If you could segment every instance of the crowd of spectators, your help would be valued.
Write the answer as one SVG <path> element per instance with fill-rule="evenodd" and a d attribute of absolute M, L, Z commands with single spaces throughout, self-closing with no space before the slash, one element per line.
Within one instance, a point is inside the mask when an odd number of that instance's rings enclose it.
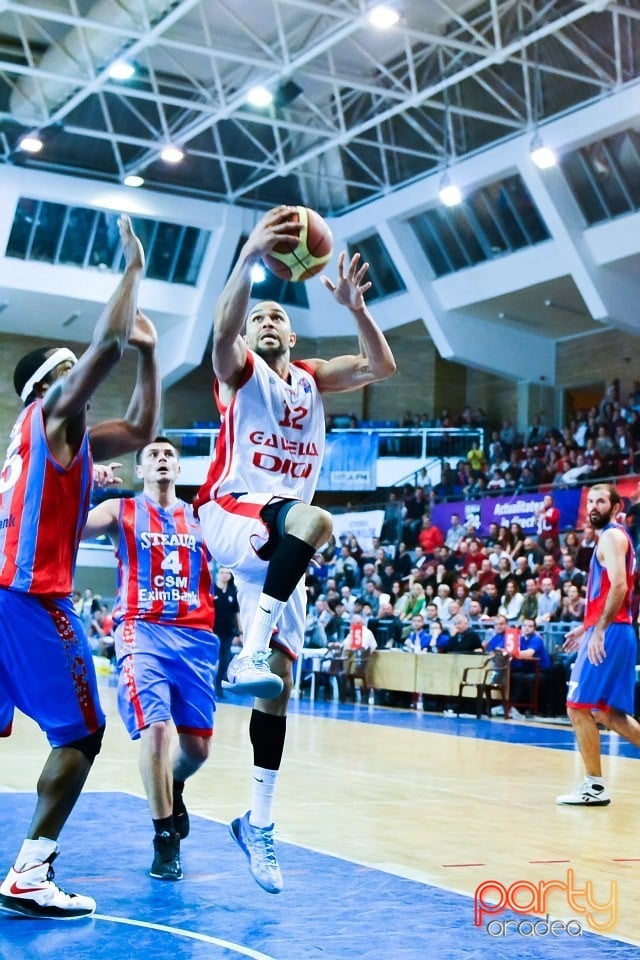
<path fill-rule="evenodd" d="M 403 428 L 457 428 L 482 429 L 486 442 L 472 442 L 464 458 L 460 457 L 455 465 L 444 464 L 439 482 L 433 485 L 424 477 L 420 485 L 429 503 L 447 500 L 476 500 L 486 496 L 516 494 L 546 485 L 569 487 L 583 481 L 640 472 L 640 382 L 624 403 L 619 396 L 620 388 L 617 379 L 607 389 L 600 403 L 575 412 L 563 429 L 548 424 L 544 414 L 540 413 L 524 434 L 518 433 L 510 419 L 504 419 L 501 424 L 491 424 L 483 410 L 466 407 L 458 416 L 445 409 L 435 418 L 407 411 L 394 425 Z M 365 426 L 351 413 L 344 420 L 344 426 Z M 404 499 L 413 489 L 405 488 Z"/>

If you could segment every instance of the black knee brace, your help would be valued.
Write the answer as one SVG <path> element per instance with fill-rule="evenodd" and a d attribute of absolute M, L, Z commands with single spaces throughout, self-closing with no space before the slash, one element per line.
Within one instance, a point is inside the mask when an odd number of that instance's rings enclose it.
<path fill-rule="evenodd" d="M 77 749 L 92 763 L 100 751 L 105 729 L 105 724 L 96 730 L 96 731 L 68 744 L 64 747 Z"/>

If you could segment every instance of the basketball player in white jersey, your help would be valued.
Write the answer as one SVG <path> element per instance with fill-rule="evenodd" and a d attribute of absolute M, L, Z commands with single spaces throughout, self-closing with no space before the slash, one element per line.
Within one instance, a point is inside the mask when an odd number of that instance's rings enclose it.
<path fill-rule="evenodd" d="M 299 233 L 295 207 L 282 206 L 268 212 L 256 225 L 243 247 L 217 304 L 213 335 L 214 393 L 223 420 L 215 455 L 195 502 L 206 544 L 216 561 L 232 570 L 237 584 L 244 635 L 243 650 L 229 666 L 227 690 L 256 696 L 249 727 L 254 763 L 251 810 L 231 823 L 231 834 L 247 856 L 254 879 L 270 894 L 282 890 L 282 877 L 273 845 L 272 802 L 285 741 L 287 706 L 292 686 L 292 665 L 302 649 L 306 600 L 303 576 L 312 557 L 333 530 L 329 513 L 309 504 L 315 491 L 324 449 L 324 393 L 349 391 L 386 378 L 395 373 L 395 361 L 386 340 L 365 305 L 364 295 L 371 285 L 365 278 L 368 268 L 356 253 L 349 263 L 341 252 L 336 283 L 322 277 L 325 286 L 354 319 L 359 341 L 359 353 L 327 360 L 292 361 L 290 355 L 297 339 L 285 309 L 275 302 L 260 302 L 249 311 L 252 267 L 282 241 L 296 241 Z"/>

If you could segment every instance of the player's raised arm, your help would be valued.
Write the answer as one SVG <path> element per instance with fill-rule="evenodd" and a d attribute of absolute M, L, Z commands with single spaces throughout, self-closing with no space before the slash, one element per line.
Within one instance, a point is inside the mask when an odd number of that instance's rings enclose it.
<path fill-rule="evenodd" d="M 360 354 L 340 356 L 327 361 L 315 361 L 315 374 L 319 389 L 323 392 L 340 392 L 358 389 L 368 384 L 388 378 L 396 371 L 396 364 L 389 344 L 366 306 L 364 295 L 372 284 L 365 280 L 369 263 L 360 264 L 360 255 L 356 252 L 347 266 L 344 250 L 338 259 L 338 277 L 335 283 L 324 275 L 321 279 L 325 286 L 334 296 L 338 303 L 348 308 L 357 324 Z"/>
<path fill-rule="evenodd" d="M 135 234 L 129 216 L 121 216 L 118 222 L 125 261 L 125 270 L 116 289 L 97 322 L 90 345 L 66 376 L 52 385 L 44 399 L 43 407 L 47 423 L 47 433 L 55 429 L 56 424 L 83 413 L 89 400 L 120 358 L 132 331 L 136 312 L 138 289 L 144 267 L 144 254 L 139 240 Z"/>
<path fill-rule="evenodd" d="M 124 419 L 105 421 L 90 428 L 90 433 L 93 455 L 98 459 L 105 459 L 138 450 L 151 440 L 155 434 L 160 408 L 161 380 L 159 372 L 157 356 L 157 333 L 151 320 L 142 311 L 137 311 L 135 323 L 129 339 L 129 344 L 138 350 L 138 360 L 136 382 Z"/>
<path fill-rule="evenodd" d="M 256 225 L 243 246 L 227 282 L 218 300 L 214 322 L 212 360 L 215 375 L 222 382 L 234 387 L 244 367 L 246 356 L 246 347 L 241 334 L 248 310 L 251 291 L 251 271 L 254 265 L 280 241 L 297 241 L 300 225 L 294 218 L 296 207 L 280 206 L 268 211 Z"/>

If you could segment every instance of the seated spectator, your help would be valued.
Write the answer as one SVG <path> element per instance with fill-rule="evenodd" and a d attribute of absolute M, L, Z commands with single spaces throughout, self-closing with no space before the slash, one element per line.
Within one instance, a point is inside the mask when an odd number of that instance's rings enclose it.
<path fill-rule="evenodd" d="M 450 525 L 447 530 L 444 544 L 452 551 L 457 551 L 460 543 L 465 536 L 466 531 L 460 522 L 459 514 L 455 513 L 451 515 Z"/>
<path fill-rule="evenodd" d="M 342 643 L 343 650 L 348 651 L 352 651 L 360 649 L 374 651 L 377 647 L 376 641 L 375 637 L 365 624 L 361 614 L 354 613 L 349 629 Z"/>
<path fill-rule="evenodd" d="M 545 553 L 542 565 L 538 572 L 538 581 L 540 582 L 546 577 L 551 578 L 554 588 L 558 588 L 561 569 L 557 564 L 554 555 L 551 553 Z"/>
<path fill-rule="evenodd" d="M 382 540 L 394 544 L 400 540 L 402 534 L 403 518 L 404 510 L 403 505 L 396 491 L 389 491 L 387 503 L 384 510 L 383 522 L 380 535 Z"/>
<path fill-rule="evenodd" d="M 485 624 L 483 617 L 482 605 L 478 597 L 469 598 L 467 614 L 469 624 L 473 629 L 484 628 Z"/>
<path fill-rule="evenodd" d="M 351 548 L 341 536 L 341 544 L 338 557 L 335 563 L 334 574 L 339 587 L 346 586 L 353 588 L 358 587 L 360 582 L 360 569 L 357 560 L 352 554 Z"/>
<path fill-rule="evenodd" d="M 442 474 L 440 482 L 435 485 L 433 489 L 434 498 L 438 501 L 454 500 L 459 500 L 462 496 L 463 491 L 461 486 L 455 473 L 449 466 L 445 464 Z"/>
<path fill-rule="evenodd" d="M 512 574 L 512 563 L 510 558 L 506 556 L 502 556 L 498 561 L 497 578 L 496 582 L 498 593 L 501 597 L 504 596 L 508 582 L 513 579 Z"/>
<path fill-rule="evenodd" d="M 430 637 L 428 649 L 429 653 L 439 653 L 444 652 L 443 648 L 448 642 L 450 638 L 449 632 L 445 630 L 443 625 L 440 620 L 436 618 L 428 624 L 428 628 Z"/>
<path fill-rule="evenodd" d="M 110 660 L 114 659 L 114 654 L 115 640 L 113 634 L 113 618 L 109 612 L 106 605 L 101 604 L 94 611 L 89 624 L 88 635 L 89 642 L 91 649 L 93 655 L 103 657 Z"/>
<path fill-rule="evenodd" d="M 533 573 L 527 562 L 527 558 L 524 556 L 520 556 L 515 559 L 512 577 L 517 581 L 519 591 L 524 592 L 526 586 L 526 582 L 533 577 Z"/>
<path fill-rule="evenodd" d="M 360 599 L 365 603 L 369 604 L 371 608 L 373 617 L 378 615 L 380 604 L 381 590 L 376 584 L 373 579 L 369 579 L 364 582 L 364 588 L 360 594 Z"/>
<path fill-rule="evenodd" d="M 494 625 L 494 632 L 488 637 L 486 637 L 482 644 L 484 652 L 489 653 L 496 649 L 504 651 L 506 629 L 508 625 L 506 617 L 499 613 L 495 618 Z"/>
<path fill-rule="evenodd" d="M 583 531 L 583 535 L 579 542 L 576 558 L 576 565 L 582 572 L 588 572 L 592 555 L 597 543 L 594 528 L 589 524 L 585 524 Z"/>
<path fill-rule="evenodd" d="M 441 647 L 442 652 L 447 653 L 482 653 L 482 643 L 481 638 L 478 632 L 470 627 L 467 616 L 463 613 L 458 613 L 453 619 L 450 638 Z"/>
<path fill-rule="evenodd" d="M 478 588 L 482 593 L 489 582 L 497 585 L 498 576 L 491 564 L 491 560 L 487 557 L 482 560 L 478 577 Z"/>
<path fill-rule="evenodd" d="M 501 598 L 498 593 L 498 589 L 496 584 L 488 581 L 483 592 L 480 597 L 480 603 L 482 611 L 482 620 L 485 625 L 489 622 L 493 622 L 498 615 L 501 603 Z"/>
<path fill-rule="evenodd" d="M 505 616 L 510 625 L 514 625 L 518 623 L 520 616 L 524 599 L 523 595 L 517 591 L 517 582 L 513 579 L 509 579 L 506 583 L 505 590 L 499 612 Z"/>
<path fill-rule="evenodd" d="M 451 589 L 448 584 L 442 583 L 438 586 L 437 594 L 434 599 L 434 603 L 437 609 L 438 617 L 443 624 L 447 623 L 451 618 L 450 610 L 452 602 L 451 593 Z"/>
<path fill-rule="evenodd" d="M 404 515 L 402 531 L 402 538 L 407 545 L 411 547 L 415 545 L 418 541 L 418 535 L 422 526 L 422 519 L 430 506 L 429 501 L 422 487 L 418 485 L 410 495 L 405 498 L 404 505 Z"/>
<path fill-rule="evenodd" d="M 304 648 L 327 648 L 328 642 L 324 626 L 320 621 L 317 610 L 315 605 L 308 609 L 305 621 L 304 634 Z"/>
<path fill-rule="evenodd" d="M 512 545 L 510 553 L 512 560 L 524 554 L 525 535 L 522 527 L 520 523 L 513 521 L 508 528 L 512 539 Z"/>
<path fill-rule="evenodd" d="M 526 536 L 523 545 L 523 554 L 527 559 L 528 566 L 534 574 L 537 574 L 543 559 L 544 554 L 536 542 L 534 538 L 530 536 Z"/>
<path fill-rule="evenodd" d="M 426 557 L 429 559 L 434 557 L 437 548 L 443 546 L 444 542 L 444 538 L 441 530 L 434 524 L 429 516 L 426 515 L 422 517 L 422 526 L 418 535 L 418 543 L 422 548 Z"/>
<path fill-rule="evenodd" d="M 538 610 L 539 606 L 538 599 L 538 585 L 535 579 L 529 577 L 526 581 L 525 586 L 524 597 L 520 615 L 521 620 L 529 619 L 536 620 L 538 616 Z"/>
<path fill-rule="evenodd" d="M 399 580 L 403 580 L 409 577 L 413 563 L 413 555 L 407 544 L 403 540 L 398 544 L 393 561 L 397 576 Z"/>
<path fill-rule="evenodd" d="M 584 481 L 586 478 L 594 473 L 596 468 L 594 464 L 587 462 L 584 453 L 578 452 L 575 457 L 575 463 L 573 464 L 561 474 L 562 483 L 568 486 L 573 486 Z"/>
<path fill-rule="evenodd" d="M 325 624 L 325 632 L 328 645 L 341 643 L 348 631 L 351 617 L 341 599 L 336 601 L 330 601 L 330 608 L 333 609 L 333 614 L 330 620 Z"/>
<path fill-rule="evenodd" d="M 522 621 L 520 632 L 519 652 L 511 659 L 511 675 L 510 698 L 513 703 L 529 703 L 532 699 L 531 684 L 535 673 L 533 659 L 539 660 L 540 698 L 541 702 L 545 696 L 545 681 L 552 668 L 552 662 L 550 656 L 545 647 L 543 639 L 536 630 L 536 620 L 528 618 Z"/>
<path fill-rule="evenodd" d="M 427 652 L 430 644 L 430 631 L 426 629 L 423 615 L 419 614 L 411 618 L 411 631 L 408 635 L 404 643 L 403 649 L 408 652 L 418 653 Z"/>
<path fill-rule="evenodd" d="M 380 604 L 380 608 L 377 616 L 370 619 L 367 624 L 368 629 L 373 633 L 378 647 L 388 649 L 402 647 L 402 632 L 403 624 L 399 617 L 395 614 L 393 605 L 389 602 L 383 602 Z"/>
<path fill-rule="evenodd" d="M 399 615 L 401 620 L 406 623 L 410 623 L 412 617 L 419 613 L 423 613 L 423 610 L 426 604 L 426 597 L 424 589 L 421 583 L 417 582 L 412 582 L 408 591 L 402 613 Z"/>
<path fill-rule="evenodd" d="M 577 567 L 574 557 L 570 554 L 565 554 L 562 558 L 562 569 L 558 576 L 558 585 L 561 589 L 565 583 L 570 583 L 580 588 L 584 586 L 586 582 L 586 574 Z"/>
<path fill-rule="evenodd" d="M 560 622 L 566 623 L 577 622 L 582 622 L 584 618 L 585 608 L 586 602 L 578 586 L 568 582 L 566 589 L 566 593 L 562 598 L 559 617 Z"/>
<path fill-rule="evenodd" d="M 561 600 L 561 594 L 560 590 L 554 588 L 553 582 L 551 578 L 544 576 L 540 582 L 540 592 L 538 596 L 538 613 L 536 619 L 538 623 L 549 623 L 557 620 L 559 612 Z"/>

